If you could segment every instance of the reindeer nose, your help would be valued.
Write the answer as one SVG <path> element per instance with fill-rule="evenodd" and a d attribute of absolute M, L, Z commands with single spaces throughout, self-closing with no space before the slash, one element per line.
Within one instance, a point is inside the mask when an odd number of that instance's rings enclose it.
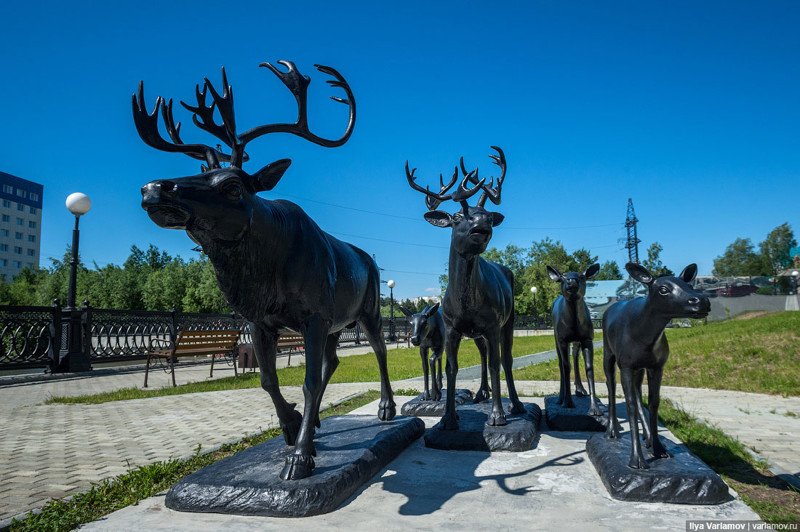
<path fill-rule="evenodd" d="M 700 301 L 701 300 L 697 297 L 693 297 L 688 300 L 688 302 L 689 304 L 694 305 L 698 304 Z"/>
<path fill-rule="evenodd" d="M 162 180 L 158 181 L 154 181 L 143 186 L 141 190 L 143 197 L 148 198 L 169 197 L 174 196 L 177 191 L 178 187 L 175 182 L 167 180 Z"/>

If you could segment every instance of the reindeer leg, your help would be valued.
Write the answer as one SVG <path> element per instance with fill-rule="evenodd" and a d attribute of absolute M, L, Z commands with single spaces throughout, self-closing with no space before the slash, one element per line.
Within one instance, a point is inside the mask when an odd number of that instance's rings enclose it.
<path fill-rule="evenodd" d="M 561 404 L 565 408 L 575 408 L 570 389 L 570 369 L 569 350 L 570 346 L 568 342 L 556 338 L 556 343 L 559 360 L 559 364 L 561 376 L 559 400 L 557 404 Z"/>
<path fill-rule="evenodd" d="M 431 376 L 432 390 L 431 400 L 438 401 L 441 399 L 442 395 L 441 377 L 436 375 L 436 363 L 438 359 L 440 370 L 440 376 L 441 374 L 441 349 L 437 351 L 434 349 L 429 359 L 430 370 Z"/>
<path fill-rule="evenodd" d="M 313 437 L 315 432 L 314 425 L 317 418 L 319 405 L 324 387 L 323 374 L 323 362 L 330 323 L 325 321 L 320 316 L 316 315 L 305 320 L 303 333 L 305 342 L 306 360 L 306 369 L 303 389 L 305 400 L 304 414 L 297 440 L 294 453 L 286 457 L 286 462 L 280 475 L 283 480 L 297 480 L 310 477 L 315 466 L 313 458 L 316 454 L 313 442 Z"/>
<path fill-rule="evenodd" d="M 429 389 L 429 367 L 427 357 L 428 347 L 420 347 L 420 357 L 421 357 L 424 376 L 424 392 L 422 398 L 425 401 L 431 400 L 431 395 Z M 435 374 L 432 376 L 435 381 Z M 431 368 L 431 373 L 433 372 L 433 368 Z"/>
<path fill-rule="evenodd" d="M 378 414 L 378 418 L 382 421 L 387 421 L 393 419 L 396 414 L 396 405 L 393 399 L 393 395 L 388 375 L 386 346 L 384 341 L 381 324 L 380 317 L 376 310 L 375 315 L 367 314 L 362 318 L 361 325 L 369 342 L 375 353 L 379 368 L 381 379 L 381 399 L 379 403 Z"/>
<path fill-rule="evenodd" d="M 578 397 L 584 397 L 588 395 L 581 382 L 579 366 L 579 356 L 581 349 L 581 344 L 578 342 L 573 342 L 571 348 L 572 352 L 572 356 L 575 374 L 574 380 L 575 384 L 575 395 Z"/>
<path fill-rule="evenodd" d="M 592 416 L 600 416 L 603 414 L 597 404 L 596 397 L 593 364 L 593 344 L 591 340 L 592 339 L 582 342 L 582 348 L 586 373 L 587 381 L 589 388 L 590 406 L 588 414 Z M 576 364 L 576 375 L 577 373 L 577 362 Z"/>
<path fill-rule="evenodd" d="M 443 381 L 442 362 L 444 346 L 440 346 L 436 352 L 438 368 L 438 372 L 437 374 L 439 390 L 441 391 L 443 388 Z"/>
<path fill-rule="evenodd" d="M 660 403 L 660 390 L 663 372 L 663 368 L 648 370 L 648 405 L 650 417 L 649 421 L 650 427 L 650 439 L 648 447 L 650 447 L 655 458 L 671 458 L 673 455 L 666 450 L 661 441 L 658 435 L 658 411 Z"/>
<path fill-rule="evenodd" d="M 507 424 L 504 410 L 502 406 L 502 400 L 500 380 L 500 367 L 499 330 L 493 330 L 488 335 L 487 341 L 489 349 L 488 355 L 488 368 L 491 380 L 492 406 L 492 411 L 486 423 L 488 426 L 503 426 Z"/>
<path fill-rule="evenodd" d="M 447 379 L 447 386 L 448 392 L 445 403 L 445 411 L 440 424 L 440 430 L 458 430 L 458 417 L 455 410 L 455 398 L 456 380 L 458 369 L 458 363 L 457 359 L 459 346 L 461 341 L 461 334 L 454 329 L 448 327 L 445 340 L 445 350 L 447 359 L 445 368 Z"/>
<path fill-rule="evenodd" d="M 488 345 L 486 341 L 483 337 L 477 337 L 474 340 L 480 354 L 481 360 L 481 383 L 472 403 L 481 403 L 489 400 L 491 396 L 489 390 L 487 369 L 488 359 Z"/>
<path fill-rule="evenodd" d="M 608 413 L 605 437 L 609 439 L 620 439 L 620 427 L 616 413 L 616 357 L 610 347 L 604 334 L 604 344 L 603 365 L 606 378 L 608 393 Z"/>
<path fill-rule="evenodd" d="M 649 467 L 643 456 L 639 434 L 639 412 L 638 412 L 635 380 L 634 371 L 630 368 L 626 368 L 620 367 L 620 376 L 624 394 L 629 421 L 631 444 L 631 454 L 628 466 L 633 469 L 648 469 Z"/>
<path fill-rule="evenodd" d="M 513 356 L 512 352 L 513 342 L 513 326 L 514 320 L 512 316 L 506 323 L 501 331 L 501 360 L 506 379 L 509 399 L 511 403 L 509 410 L 509 414 L 522 414 L 526 412 L 525 407 L 519 399 L 515 386 L 513 376 Z"/>
<path fill-rule="evenodd" d="M 320 404 L 316 405 L 317 416 L 315 420 L 315 425 L 318 429 L 321 425 L 319 416 L 319 412 L 321 405 L 321 401 L 332 376 L 339 364 L 337 352 L 338 341 L 341 331 L 329 335 L 326 342 L 322 367 L 322 374 L 323 388 L 320 397 Z"/>
<path fill-rule="evenodd" d="M 648 421 L 648 417 L 644 409 L 642 391 L 642 387 L 645 371 L 644 369 L 634 371 L 634 380 L 636 395 L 637 412 L 641 425 L 642 432 L 643 434 L 642 439 L 648 442 L 650 441 L 650 431 Z M 646 448 L 650 447 L 649 443 L 646 444 Z"/>
<path fill-rule="evenodd" d="M 252 334 L 254 353 L 259 364 L 261 385 L 264 390 L 269 394 L 273 402 L 282 432 L 287 445 L 294 446 L 302 421 L 302 416 L 295 409 L 296 403 L 287 403 L 280 391 L 276 368 L 277 338 L 277 333 L 260 324 L 250 323 Z"/>

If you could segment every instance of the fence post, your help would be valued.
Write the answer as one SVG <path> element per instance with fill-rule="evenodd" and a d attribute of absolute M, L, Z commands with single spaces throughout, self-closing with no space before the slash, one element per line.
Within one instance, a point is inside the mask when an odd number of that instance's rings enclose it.
<path fill-rule="evenodd" d="M 82 308 L 82 324 L 82 351 L 86 360 L 90 362 L 93 349 L 92 346 L 92 314 L 91 307 L 88 300 L 84 300 Z"/>
<path fill-rule="evenodd" d="M 171 315 L 170 326 L 170 341 L 174 343 L 176 339 L 177 333 L 177 310 L 175 306 L 173 306 L 170 311 Z"/>
<path fill-rule="evenodd" d="M 49 332 L 50 340 L 48 348 L 49 370 L 52 374 L 60 371 L 59 364 L 60 366 L 62 335 L 62 311 L 59 298 L 55 298 L 51 307 L 51 319 L 49 327 Z"/>
<path fill-rule="evenodd" d="M 58 365 L 58 372 L 80 372 L 91 371 L 92 367 L 89 359 L 86 355 L 83 328 L 83 316 L 85 309 L 68 308 L 62 310 L 62 332 L 63 330 L 63 322 L 67 323 L 66 345 L 61 344 L 61 359 Z"/>

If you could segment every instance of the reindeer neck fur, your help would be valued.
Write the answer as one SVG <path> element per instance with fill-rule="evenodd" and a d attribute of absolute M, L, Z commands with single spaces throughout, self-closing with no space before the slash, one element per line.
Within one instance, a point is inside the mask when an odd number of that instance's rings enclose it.
<path fill-rule="evenodd" d="M 483 279 L 480 255 L 462 255 L 454 251 L 451 246 L 449 261 L 449 282 L 446 295 L 456 299 L 457 305 L 462 309 L 466 310 L 482 306 L 484 295 L 481 289 Z"/>
<path fill-rule="evenodd" d="M 587 320 L 585 303 L 583 296 L 578 296 L 574 299 L 569 299 L 565 296 L 562 295 L 563 301 L 562 310 L 565 322 L 569 324 L 586 325 L 591 326 L 591 321 Z"/>
<path fill-rule="evenodd" d="M 662 336 L 667 325 L 671 318 L 666 318 L 657 312 L 651 302 L 649 296 L 644 298 L 638 298 L 633 300 L 628 303 L 629 309 L 637 314 L 636 318 L 632 323 L 630 328 L 631 332 L 631 337 L 636 339 L 646 345 L 654 345 Z"/>

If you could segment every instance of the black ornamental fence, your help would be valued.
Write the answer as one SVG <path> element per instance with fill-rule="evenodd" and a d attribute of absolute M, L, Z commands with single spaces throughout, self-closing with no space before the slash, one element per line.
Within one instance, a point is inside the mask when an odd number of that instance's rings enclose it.
<path fill-rule="evenodd" d="M 144 311 L 94 308 L 85 303 L 80 309 L 62 308 L 57 299 L 52 306 L 0 306 L 0 370 L 47 368 L 52 372 L 69 372 L 89 370 L 96 363 L 144 360 L 152 339 L 174 340 L 180 330 L 240 329 L 240 343 L 251 343 L 250 329 L 245 320 L 232 314 L 208 314 L 171 311 Z M 411 334 L 410 322 L 406 317 L 383 318 L 383 334 L 387 342 L 408 342 Z M 516 316 L 515 329 L 538 329 L 551 327 L 550 316 Z M 340 332 L 339 345 L 369 345 L 362 329 L 357 325 Z"/>

